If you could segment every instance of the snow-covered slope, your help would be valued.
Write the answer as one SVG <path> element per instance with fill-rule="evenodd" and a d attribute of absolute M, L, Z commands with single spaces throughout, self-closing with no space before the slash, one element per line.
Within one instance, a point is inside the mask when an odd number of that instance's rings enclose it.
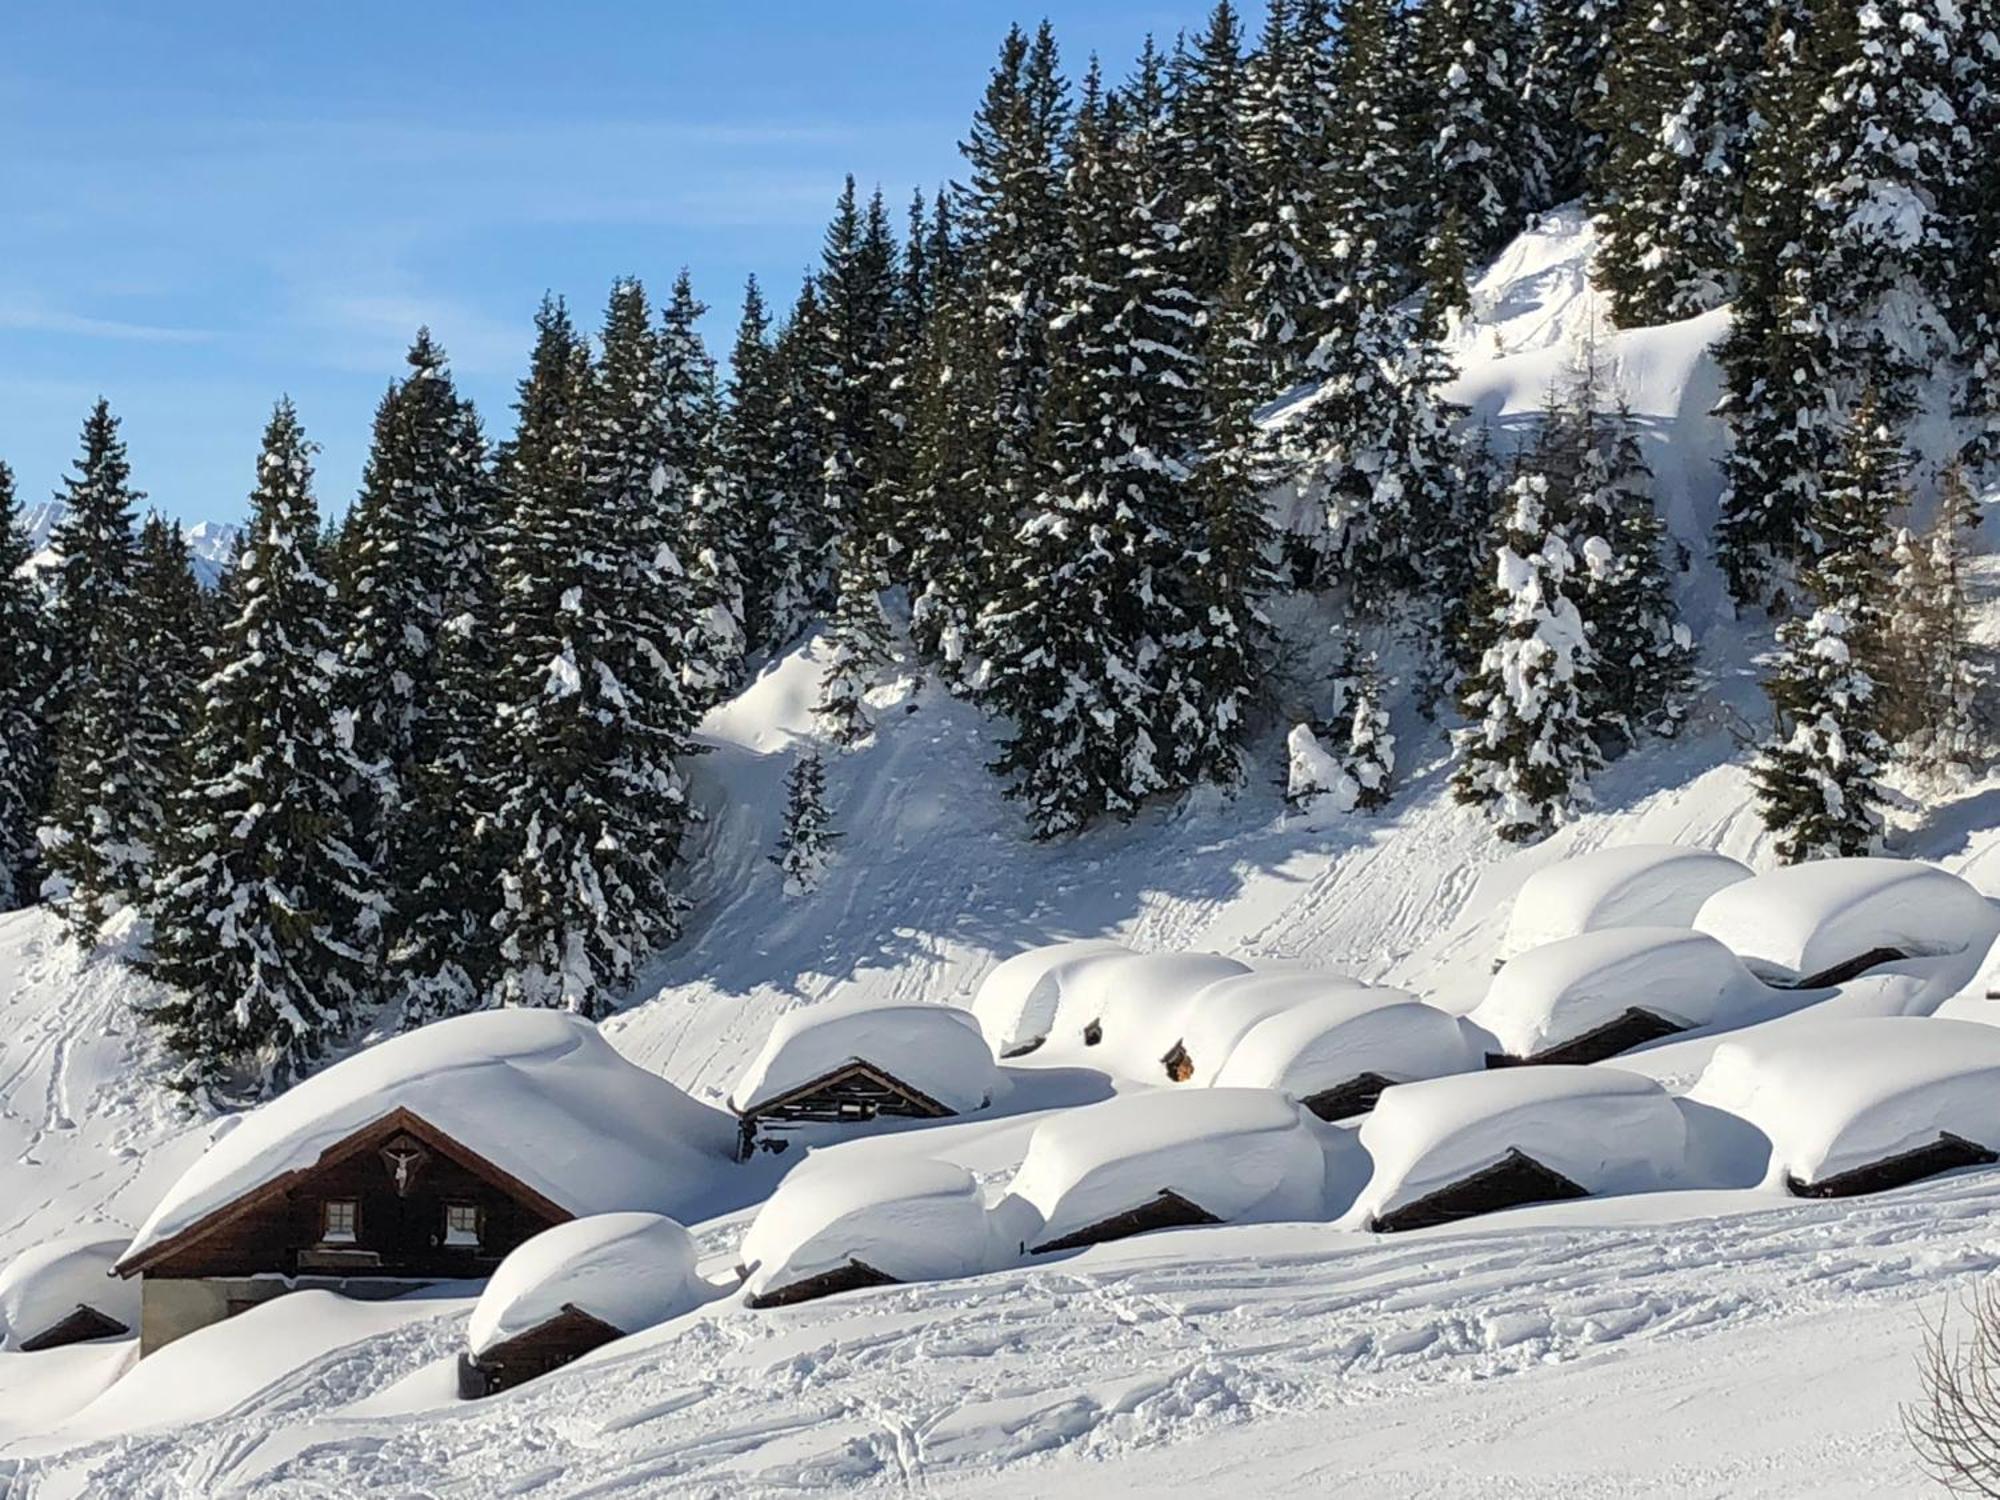
<path fill-rule="evenodd" d="M 1948 1177 L 1872 1198 L 1804 1204 L 1761 1186 L 1743 1136 L 1683 1105 L 1708 1188 L 1535 1207 L 1385 1241 L 1325 1224 L 1215 1226 L 1141 1237 L 966 1280 L 891 1287 L 764 1313 L 725 1298 L 473 1409 L 451 1400 L 450 1359 L 463 1344 L 468 1297 L 366 1308 L 295 1296 L 192 1337 L 98 1395 L 122 1368 L 103 1350 L 0 1357 L 0 1492 L 26 1497 L 238 1494 L 797 1494 L 922 1485 L 935 1494 L 1142 1494 L 1221 1483 L 1247 1494 L 1321 1493 L 1329 1472 L 1370 1493 L 1881 1495 L 1914 1489 L 1894 1407 L 1909 1392 L 1915 1309 L 2000 1266 L 2000 1171 Z M 1528 420 L 1589 329 L 1642 420 L 1670 522 L 1695 559 L 1682 587 L 1714 684 L 1681 740 L 1648 745 L 1598 778 L 1599 808 L 1539 847 L 1515 850 L 1447 796 L 1437 732 L 1412 716 L 1395 727 L 1411 769 L 1378 817 L 1296 818 L 1276 788 L 1280 744 L 1237 796 L 1208 793 L 1066 844 L 1033 845 L 991 774 L 992 726 L 934 685 L 903 680 L 877 694 L 873 740 L 828 762 L 828 800 L 842 842 L 819 891 L 788 900 L 770 863 L 792 749 L 806 737 L 825 647 L 814 641 L 770 664 L 703 727 L 704 872 L 684 942 L 658 959 L 608 1035 L 623 1054 L 718 1106 L 783 1014 L 829 1001 L 969 1003 L 995 964 L 1039 943 L 1105 936 L 1144 952 L 1218 952 L 1263 969 L 1293 961 L 1395 987 L 1457 1015 L 1484 999 L 1522 881 L 1576 853 L 1634 842 L 1695 845 L 1770 868 L 1735 731 L 1763 710 L 1748 664 L 1761 640 L 1728 618 L 1703 545 L 1715 502 L 1714 316 L 1663 329 L 1608 333 L 1584 277 L 1590 235 L 1574 215 L 1555 214 L 1481 279 L 1454 396 L 1506 428 Z M 144 987 L 106 958 L 79 965 L 40 915 L 0 918 L 0 1259 L 55 1235 L 133 1228 L 198 1152 L 208 1130 L 148 1086 L 159 1070 L 129 1006 Z M 1006 1107 L 830 1148 L 857 1171 L 902 1154 L 963 1165 L 997 1199 L 1047 1110 L 1112 1092 L 1085 1049 L 1054 1041 L 1015 1064 Z M 1905 963 L 1801 1002 L 1801 1016 L 1932 1009 L 1989 1020 L 1979 952 Z M 1962 788 L 1903 820 L 1893 844 L 2000 894 L 2000 780 Z M 1720 1037 L 1699 1032 L 1617 1062 L 1679 1091 L 1701 1073 Z M 738 1263 L 748 1211 L 691 1226 L 711 1280 Z M 1978 561 L 1983 632 L 2000 633 L 1991 560 Z"/>
<path fill-rule="evenodd" d="M 181 526 L 190 551 L 192 568 L 199 582 L 206 588 L 215 588 L 225 573 L 234 566 L 242 538 L 240 526 L 207 521 Z M 58 566 L 62 557 L 53 540 L 67 510 L 59 500 L 51 499 L 23 509 L 21 520 L 31 546 L 28 569 L 40 575 Z"/>

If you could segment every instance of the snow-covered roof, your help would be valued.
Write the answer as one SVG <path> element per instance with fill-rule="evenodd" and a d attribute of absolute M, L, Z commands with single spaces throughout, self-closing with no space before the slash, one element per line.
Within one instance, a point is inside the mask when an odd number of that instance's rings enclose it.
<path fill-rule="evenodd" d="M 1670 1184 L 1685 1165 L 1686 1119 L 1658 1081 L 1600 1065 L 1518 1067 L 1435 1079 L 1389 1088 L 1359 1131 L 1360 1140 L 1373 1162 L 1373 1173 L 1351 1215 L 1358 1223 L 1382 1217 L 1499 1163 L 1515 1149 L 1594 1194 L 1646 1192 Z"/>
<path fill-rule="evenodd" d="M 126 1241 L 82 1235 L 60 1238 L 26 1250 L 0 1270 L 0 1350 L 12 1350 L 55 1326 L 84 1305 L 136 1331 L 139 1323 L 139 1285 L 111 1275 Z"/>
<path fill-rule="evenodd" d="M 988 1216 L 978 1184 L 963 1167 L 931 1159 L 902 1156 L 875 1158 L 835 1152 L 815 1154 L 786 1176 L 748 1228 L 738 1259 L 751 1269 L 744 1290 L 753 1299 L 857 1262 L 897 1281 L 945 1280 L 993 1269 L 996 1262 Z"/>
<path fill-rule="evenodd" d="M 1934 866 L 1915 861 L 1870 857 L 1824 860 L 1780 868 L 1720 889 L 1705 902 L 1693 925 L 1728 945 L 1759 976 L 1788 982 L 1810 977 L 1877 949 L 1894 949 L 1910 957 L 1957 953 L 1990 942 L 1998 926 L 1992 905 L 1969 883 Z"/>
<path fill-rule="evenodd" d="M 1328 997 L 1372 992 L 1362 981 L 1338 974 L 1306 970 L 1291 971 L 1277 970 L 1234 974 L 1208 985 L 1194 997 L 1180 1040 L 1194 1067 L 1189 1082 L 1200 1086 L 1214 1082 L 1241 1039 L 1260 1023 L 1273 1016 Z M 1380 995 L 1410 998 L 1396 991 L 1372 991 Z"/>
<path fill-rule="evenodd" d="M 1062 993 L 1084 966 L 1111 956 L 1129 955 L 1130 949 L 1109 939 L 1088 939 L 1051 944 L 1027 950 L 1002 961 L 985 976 L 970 1007 L 995 1056 L 1003 1056 L 1046 1039 L 1054 1025 Z"/>
<path fill-rule="evenodd" d="M 544 1231 L 516 1247 L 495 1270 L 467 1323 L 468 1348 L 476 1356 L 548 1322 L 571 1306 L 625 1333 L 636 1332 L 691 1310 L 716 1293 L 696 1272 L 697 1250 L 691 1235 L 676 1221 L 652 1212 L 613 1212 L 573 1219 Z"/>
<path fill-rule="evenodd" d="M 1163 1189 L 1172 1191 L 1224 1222 L 1311 1220 L 1324 1212 L 1327 1162 L 1306 1115 L 1281 1093 L 1254 1089 L 1162 1089 L 1124 1095 L 1050 1116 L 1038 1124 L 995 1218 L 1022 1229 L 1030 1246 L 1050 1244 L 1111 1217 L 1149 1204 Z"/>
<path fill-rule="evenodd" d="M 1744 1018 L 1772 995 L 1728 948 L 1714 938 L 1687 928 L 1644 926 L 1592 931 L 1539 946 L 1509 960 L 1494 978 L 1484 1001 L 1467 1019 L 1491 1032 L 1508 1054 L 1525 1058 L 1574 1040 L 1613 1021 L 1634 1006 L 1687 1028 Z"/>
<path fill-rule="evenodd" d="M 1319 997 L 1265 1018 L 1243 1035 L 1214 1079 L 1216 1086 L 1278 1089 L 1304 1100 L 1372 1072 L 1399 1084 L 1481 1067 L 1480 1053 L 1459 1019 L 1390 988 L 1364 988 Z"/>
<path fill-rule="evenodd" d="M 1977 1022 L 1927 1017 L 1801 1018 L 1785 1027 L 1729 1040 L 1718 1047 L 1689 1097 L 1740 1116 L 1759 1128 L 1772 1142 L 1771 1181 L 1789 1175 L 1808 1185 L 1936 1142 L 1940 1132 L 1950 1132 L 1980 1145 L 2000 1150 L 2000 1029 Z"/>
<path fill-rule="evenodd" d="M 1250 971 L 1245 963 L 1212 953 L 1163 953 L 1113 957 L 1090 965 L 1065 989 L 1057 1019 L 1058 1035 L 1074 1043 L 1092 1022 L 1100 1024 L 1103 1038 L 1094 1060 L 1111 1072 L 1149 1081 L 1165 1081 L 1160 1059 L 1182 1038 L 1196 997 L 1213 982 Z"/>
<path fill-rule="evenodd" d="M 726 1115 L 694 1100 L 668 1081 L 628 1061 L 586 1020 L 554 1010 L 494 1010 L 444 1020 L 357 1053 L 244 1116 L 176 1181 L 139 1231 L 122 1260 L 129 1262 L 285 1174 L 313 1166 L 323 1152 L 400 1108 L 414 1115 L 575 1216 L 635 1208 L 684 1214 L 701 1203 L 733 1159 L 736 1125 Z"/>
<path fill-rule="evenodd" d="M 1703 903 L 1719 889 L 1750 877 L 1753 872 L 1741 862 L 1711 850 L 1675 845 L 1627 844 L 1572 856 L 1531 874 L 1516 894 L 1509 921 L 1507 951 L 1520 951 L 1589 931 L 1632 926 L 1691 926 Z"/>
<path fill-rule="evenodd" d="M 957 1114 L 979 1109 L 989 1103 L 1000 1081 L 993 1056 L 971 1013 L 954 1007 L 928 1003 L 838 1002 L 796 1009 L 780 1017 L 730 1095 L 731 1107 L 745 1114 L 856 1062 L 866 1062 Z"/>

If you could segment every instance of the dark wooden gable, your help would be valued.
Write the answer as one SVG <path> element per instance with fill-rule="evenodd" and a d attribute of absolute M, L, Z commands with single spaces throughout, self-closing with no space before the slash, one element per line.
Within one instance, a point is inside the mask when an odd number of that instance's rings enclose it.
<path fill-rule="evenodd" d="M 852 1259 L 843 1266 L 771 1290 L 749 1299 L 749 1306 L 757 1310 L 791 1305 L 844 1292 L 878 1286 L 895 1284 L 898 1280 L 857 1259 Z"/>
<path fill-rule="evenodd" d="M 1103 1219 L 1055 1240 L 1032 1246 L 1032 1253 L 1041 1254 L 1073 1249 L 1161 1229 L 1215 1224 L 1222 1221 L 1173 1189 L 1163 1189 L 1154 1198 L 1135 1208 Z"/>
<path fill-rule="evenodd" d="M 503 1391 L 561 1367 L 604 1345 L 626 1336 L 626 1332 L 567 1302 L 557 1316 L 478 1355 L 461 1354 L 458 1373 L 458 1395 L 469 1400 Z"/>
<path fill-rule="evenodd" d="M 279 1175 L 117 1268 L 119 1272 L 181 1277 L 245 1276 L 260 1274 L 406 1277 L 436 1279 L 485 1276 L 505 1254 L 531 1236 L 573 1216 L 562 1207 L 404 1107 L 399 1107 L 329 1147 L 310 1165 Z M 478 1226 L 476 1243 L 448 1243 L 447 1214 L 452 1206 L 471 1210 Z M 329 1202 L 355 1205 L 352 1239 L 328 1239 L 326 1228 Z"/>
<path fill-rule="evenodd" d="M 1372 1111 L 1384 1090 L 1392 1086 L 1394 1081 L 1375 1072 L 1364 1072 L 1343 1083 L 1302 1098 L 1302 1105 L 1323 1121 L 1336 1121 Z"/>
<path fill-rule="evenodd" d="M 1950 1170 L 1994 1164 L 2000 1156 L 1989 1148 L 1949 1132 L 1940 1132 L 1937 1140 L 1922 1147 L 1808 1184 L 1789 1174 L 1785 1183 L 1792 1195 L 1811 1198 L 1833 1198 L 1883 1191 Z"/>
<path fill-rule="evenodd" d="M 1515 1206 L 1589 1196 L 1587 1189 L 1514 1148 L 1498 1162 L 1392 1212 L 1372 1218 L 1368 1227 L 1375 1232 L 1391 1232 L 1430 1227 Z"/>
<path fill-rule="evenodd" d="M 771 1120 L 801 1122 L 850 1123 L 886 1116 L 913 1118 L 941 1118 L 957 1113 L 953 1110 L 873 1064 L 858 1059 L 740 1113 L 747 1120 Z"/>
<path fill-rule="evenodd" d="M 1615 1018 L 1568 1041 L 1524 1057 L 1501 1053 L 1487 1053 L 1486 1062 L 1489 1069 L 1511 1066 L 1585 1064 L 1605 1059 L 1652 1041 L 1676 1034 L 1689 1028 L 1638 1007 L 1631 1007 Z"/>
<path fill-rule="evenodd" d="M 81 1305 L 61 1320 L 31 1337 L 23 1338 L 19 1346 L 21 1352 L 36 1352 L 90 1340 L 127 1336 L 131 1331 L 127 1325 L 87 1305 Z"/>

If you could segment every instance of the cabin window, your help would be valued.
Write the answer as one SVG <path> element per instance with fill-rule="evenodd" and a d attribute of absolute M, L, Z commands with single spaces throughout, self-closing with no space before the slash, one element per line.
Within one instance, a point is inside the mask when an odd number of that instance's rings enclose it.
<path fill-rule="evenodd" d="M 355 1199 L 327 1199 L 322 1202 L 321 1241 L 330 1244 L 352 1244 L 357 1240 L 358 1205 Z"/>
<path fill-rule="evenodd" d="M 475 1204 L 455 1203 L 445 1205 L 445 1228 L 444 1243 L 448 1246 L 478 1246 L 481 1238 L 481 1209 Z"/>

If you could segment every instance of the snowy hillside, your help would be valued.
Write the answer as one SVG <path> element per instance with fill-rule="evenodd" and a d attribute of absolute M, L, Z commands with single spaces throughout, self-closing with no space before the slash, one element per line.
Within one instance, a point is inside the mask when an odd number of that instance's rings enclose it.
<path fill-rule="evenodd" d="M 1533 1207 L 1393 1237 L 1325 1223 L 1251 1223 L 1166 1231 L 959 1281 L 888 1287 L 766 1312 L 722 1297 L 508 1394 L 466 1407 L 452 1399 L 452 1369 L 477 1287 L 370 1305 L 300 1293 L 199 1332 L 131 1370 L 127 1344 L 0 1356 L 0 1496 L 470 1494 L 751 1496 L 919 1487 L 934 1495 L 1141 1495 L 1211 1483 L 1247 1495 L 1323 1493 L 1331 1473 L 1359 1492 L 1401 1495 L 1882 1495 L 1915 1487 L 1895 1405 L 1913 1394 L 1916 1315 L 2000 1265 L 2000 1172 L 1947 1176 L 1874 1197 L 1806 1203 L 1740 1169 L 1728 1140 L 1711 1140 L 1710 1185 Z M 1588 282 L 1589 228 L 1565 210 L 1521 237 L 1475 286 L 1452 397 L 1504 430 L 1526 422 L 1588 343 L 1640 420 L 1670 526 L 1692 552 L 1680 589 L 1712 682 L 1680 739 L 1650 742 L 1595 780 L 1598 809 L 1525 851 L 1450 798 L 1437 727 L 1399 721 L 1409 772 L 1381 817 L 1298 816 L 1281 799 L 1279 735 L 1262 748 L 1268 776 L 1069 841 L 1031 844 L 992 775 L 993 725 L 934 684 L 906 678 L 874 695 L 875 736 L 827 765 L 837 854 L 817 892 L 788 898 L 770 861 L 792 748 L 807 736 L 828 647 L 817 639 L 773 662 L 702 726 L 703 880 L 683 941 L 657 959 L 607 1034 L 625 1056 L 719 1106 L 785 1014 L 830 1002 L 969 1002 L 993 965 L 1031 945 L 1101 935 L 1143 952 L 1210 950 L 1258 965 L 1313 963 L 1465 1015 L 1485 998 L 1522 882 L 1578 853 L 1632 843 L 1688 845 L 1771 868 L 1735 729 L 1764 711 L 1748 663 L 1767 643 L 1731 619 L 1705 548 L 1717 495 L 1714 343 L 1727 315 L 1614 335 Z M 60 1234 L 133 1230 L 201 1150 L 211 1126 L 177 1113 L 130 1007 L 145 989 L 107 954 L 80 962 L 43 914 L 0 917 L 0 1261 Z M 1056 1043 L 1013 1066 L 986 1112 L 833 1147 L 823 1159 L 883 1169 L 912 1156 L 954 1162 L 997 1195 L 1048 1113 L 1132 1087 Z M 1962 788 L 1903 818 L 1891 844 L 2000 896 L 2000 779 Z M 1904 961 L 1811 999 L 1849 1016 L 1932 1009 L 1989 1022 L 1980 951 Z M 1718 1051 L 1719 1035 L 1699 1030 L 1618 1063 L 1684 1092 Z M 705 1276 L 725 1279 L 754 1210 L 693 1226 Z M 1982 634 L 2000 634 L 1992 558 L 1978 559 Z M 1769 1038 L 1799 1019 L 1779 1016 L 1736 1035 Z M 1661 1110 L 1701 1111 L 1632 1084 Z"/>
<path fill-rule="evenodd" d="M 226 572 L 234 566 L 242 535 L 239 526 L 206 521 L 182 526 L 182 532 L 189 546 L 192 566 L 198 580 L 205 588 L 214 588 Z M 39 573 L 57 566 L 61 555 L 54 545 L 55 532 L 64 520 L 65 508 L 60 501 L 51 499 L 23 509 L 21 520 L 31 551 L 29 567 Z"/>

